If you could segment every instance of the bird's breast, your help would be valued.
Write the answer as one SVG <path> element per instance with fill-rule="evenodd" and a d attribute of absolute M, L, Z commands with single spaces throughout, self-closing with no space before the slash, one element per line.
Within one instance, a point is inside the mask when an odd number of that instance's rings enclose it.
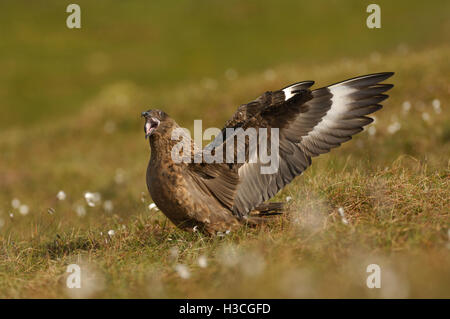
<path fill-rule="evenodd" d="M 161 209 L 164 214 L 176 224 L 181 221 L 189 217 L 189 211 L 192 211 L 193 207 L 190 207 L 193 205 L 191 196 L 189 192 L 189 188 L 182 174 L 182 168 L 175 164 L 171 163 L 161 163 L 157 165 L 154 165 L 150 162 L 147 172 L 147 185 L 150 195 L 157 206 Z"/>

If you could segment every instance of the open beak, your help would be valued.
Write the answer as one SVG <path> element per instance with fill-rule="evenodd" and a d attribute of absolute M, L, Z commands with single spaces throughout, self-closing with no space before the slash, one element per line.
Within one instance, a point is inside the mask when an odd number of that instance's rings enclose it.
<path fill-rule="evenodd" d="M 161 121 L 156 118 L 152 117 L 146 117 L 146 122 L 144 126 L 145 137 L 146 139 L 154 133 L 154 132 L 158 127 Z"/>

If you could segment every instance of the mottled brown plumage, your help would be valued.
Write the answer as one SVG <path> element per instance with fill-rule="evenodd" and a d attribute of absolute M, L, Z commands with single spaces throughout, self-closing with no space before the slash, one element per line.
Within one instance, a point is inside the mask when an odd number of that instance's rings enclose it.
<path fill-rule="evenodd" d="M 282 208 L 280 203 L 264 203 L 306 169 L 311 163 L 311 158 L 327 152 L 348 140 L 373 120 L 367 116 L 381 108 L 380 102 L 389 97 L 383 93 L 393 87 L 389 84 L 379 84 L 394 73 L 378 73 L 355 78 L 326 87 L 314 90 L 308 89 L 315 83 L 311 81 L 297 83 L 278 91 L 268 92 L 248 104 L 241 105 L 222 130 L 223 136 L 218 137 L 205 148 L 213 154 L 222 147 L 229 152 L 237 153 L 238 147 L 226 149 L 235 138 L 239 139 L 244 130 L 251 128 L 279 128 L 279 168 L 275 173 L 261 174 L 261 169 L 264 165 L 249 146 L 249 139 L 245 139 L 245 162 L 217 163 L 207 163 L 204 159 L 199 163 L 193 162 L 196 155 L 202 151 L 186 136 L 191 153 L 185 162 L 176 162 L 172 157 L 172 151 L 179 140 L 172 140 L 172 132 L 180 127 L 167 114 L 159 110 L 150 110 L 141 114 L 146 118 L 145 133 L 150 138 L 151 156 L 147 171 L 147 186 L 153 201 L 176 226 L 189 231 L 198 230 L 208 234 L 231 231 L 243 224 L 257 225 L 268 216 L 279 213 Z M 234 132 L 233 136 L 226 136 L 226 128 L 243 128 Z"/>

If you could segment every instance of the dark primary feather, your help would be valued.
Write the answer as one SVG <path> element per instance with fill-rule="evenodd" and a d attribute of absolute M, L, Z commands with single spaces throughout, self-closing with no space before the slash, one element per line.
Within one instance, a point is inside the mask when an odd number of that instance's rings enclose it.
<path fill-rule="evenodd" d="M 285 101 L 286 97 L 290 97 L 298 93 L 302 90 L 305 90 L 312 86 L 315 83 L 312 81 L 302 81 L 304 82 L 299 82 L 284 88 L 278 91 L 272 92 L 266 92 L 255 100 L 246 104 L 241 105 L 235 113 L 230 120 L 227 121 L 224 128 L 240 127 L 247 121 L 268 107 Z"/>
<path fill-rule="evenodd" d="M 384 93 L 394 86 L 380 83 L 394 74 L 390 72 L 386 72 L 358 77 L 312 91 L 308 88 L 313 85 L 313 81 L 299 82 L 276 92 L 267 92 L 257 99 L 245 105 L 241 105 L 223 129 L 240 127 L 244 129 L 251 128 L 279 128 L 280 132 L 279 169 L 275 174 L 261 174 L 260 170 L 263 165 L 259 162 L 249 164 L 248 159 L 252 157 L 247 148 L 246 163 L 229 166 L 228 174 L 238 174 L 239 182 L 233 195 L 233 201 L 227 194 L 226 199 L 218 199 L 222 202 L 225 201 L 228 208 L 232 201 L 232 209 L 234 214 L 239 217 L 245 216 L 254 208 L 272 197 L 287 184 L 304 171 L 311 163 L 311 157 L 328 152 L 342 143 L 351 139 L 352 135 L 362 131 L 364 126 L 372 122 L 372 118 L 365 116 L 381 109 L 380 103 L 388 97 Z M 231 137 L 227 137 L 223 143 L 219 137 L 206 147 L 212 149 L 227 144 Z M 205 185 L 209 182 L 209 188 L 212 193 L 218 193 L 223 188 L 206 179 Z M 241 130 L 238 134 L 243 134 Z"/>

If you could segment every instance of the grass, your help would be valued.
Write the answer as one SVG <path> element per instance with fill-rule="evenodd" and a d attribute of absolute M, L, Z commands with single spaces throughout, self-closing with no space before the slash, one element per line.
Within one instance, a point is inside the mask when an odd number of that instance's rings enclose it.
<path fill-rule="evenodd" d="M 358 41 L 325 53 L 315 46 L 300 59 L 285 52 L 272 60 L 263 54 L 245 68 L 252 56 L 233 57 L 236 66 L 216 53 L 199 53 L 191 57 L 182 51 L 184 69 L 177 71 L 166 65 L 160 67 L 169 74 L 155 87 L 158 76 L 134 69 L 141 58 L 129 59 L 131 53 L 144 54 L 132 39 L 129 50 L 114 48 L 115 41 L 130 34 L 144 16 L 137 1 L 132 9 L 116 8 L 111 11 L 123 9 L 125 17 L 136 13 L 135 25 L 99 45 L 119 62 L 122 53 L 125 60 L 93 80 L 82 71 L 58 83 L 59 67 L 34 73 L 25 81 L 20 70 L 11 71 L 24 81 L 25 94 L 9 92 L 2 110 L 10 120 L 0 131 L 0 298 L 116 297 L 221 298 L 262 297 L 284 298 L 315 297 L 387 298 L 450 297 L 450 236 L 449 231 L 450 175 L 450 90 L 448 82 L 450 48 L 445 41 L 432 40 L 433 26 L 446 26 L 438 14 L 423 31 L 406 35 L 400 43 L 398 36 L 414 27 L 406 25 L 386 39 L 386 46 L 376 51 L 368 39 L 359 49 Z M 143 136 L 140 112 L 150 107 L 162 107 L 183 126 L 192 128 L 194 119 L 203 119 L 203 127 L 220 127 L 237 107 L 267 90 L 279 88 L 299 80 L 315 80 L 318 87 L 361 74 L 393 70 L 397 74 L 389 81 L 395 84 L 372 126 L 338 149 L 316 159 L 308 170 L 276 196 L 275 201 L 292 197 L 285 214 L 262 228 L 241 230 L 223 237 L 212 238 L 182 232 L 171 225 L 161 212 L 150 211 L 144 177 L 150 150 Z M 58 44 L 67 44 L 50 19 L 41 23 L 30 21 L 22 27 L 27 30 L 36 25 L 50 33 L 45 61 L 58 52 Z M 67 266 L 74 262 L 82 268 L 82 289 L 66 289 Z M 368 289 L 366 267 L 374 263 L 381 266 L 382 289 Z M 344 30 L 362 40 L 366 31 L 352 31 L 346 21 L 341 28 L 327 31 L 319 28 L 311 31 L 323 41 Z M 227 21 L 197 13 L 203 20 L 187 30 L 193 32 L 216 19 L 219 26 L 211 25 L 211 35 Z M 99 192 L 103 201 L 94 207 L 87 206 L 83 196 L 86 191 Z M 91 32 L 75 36 L 82 42 L 71 46 L 77 52 L 92 45 Z M 36 68 L 44 68 L 33 55 L 25 52 L 17 58 Z M 82 59 L 68 53 L 60 62 L 74 69 Z M 4 74 L 0 76 L 3 90 L 22 86 Z M 30 208 L 26 216 L 10 204 L 14 197 Z M 0 59 L 0 63 L 9 66 L 6 54 L 13 55 L 13 37 L 8 37 L 10 50 Z M 238 71 L 237 78 L 222 75 L 230 65 Z M 28 93 L 43 111 L 24 103 Z M 415 16 L 421 9 L 417 2 L 406 16 Z M 67 195 L 66 200 L 58 201 L 56 195 L 62 189 Z M 233 33 L 222 31 L 223 41 L 230 41 Z M 37 96 L 28 89 L 27 82 L 36 84 Z M 247 6 L 231 5 L 227 10 L 244 10 Z M 247 31 L 261 37 L 262 31 L 249 27 Z M 158 55 L 170 51 L 165 41 Z M 314 12 L 319 8 L 308 4 L 305 11 Z M 420 43 L 425 34 L 430 35 L 429 43 Z M 175 11 L 182 9 L 160 8 L 158 12 Z M 28 125 L 26 111 L 31 111 L 32 122 Z M 343 222 L 338 208 L 343 209 L 347 223 Z M 17 15 L 21 7 L 9 5 Z M 204 68 L 191 73 L 204 60 Z M 113 209 L 104 206 L 104 201 L 111 201 Z M 264 18 L 275 15 L 262 10 Z M 210 50 L 219 50 L 218 40 Z M 320 51 L 323 57 L 308 57 Z M 178 53 L 171 52 L 168 57 L 175 59 Z M 379 44 L 382 40 L 376 34 L 374 41 Z M 352 14 L 350 21 L 362 18 Z M 87 213 L 79 217 L 80 207 Z M 52 78 L 38 76 L 53 73 Z M 424 11 L 424 21 L 431 14 Z M 69 94 L 79 86 L 79 93 Z M 199 45 L 206 39 L 195 39 Z M 354 10 L 348 5 L 341 10 Z"/>

